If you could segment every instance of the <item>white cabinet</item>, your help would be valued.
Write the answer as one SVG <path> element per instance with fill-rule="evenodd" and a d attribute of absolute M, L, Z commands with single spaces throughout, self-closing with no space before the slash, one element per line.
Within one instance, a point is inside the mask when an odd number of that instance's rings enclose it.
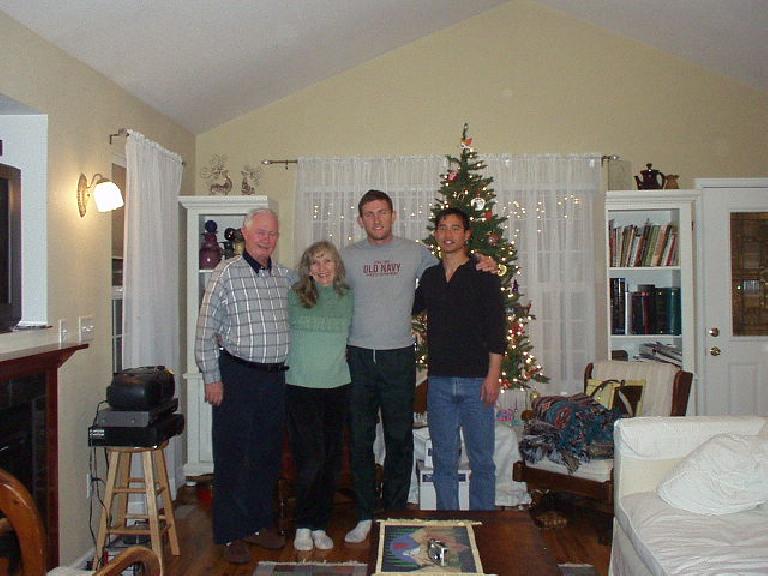
<path fill-rule="evenodd" d="M 695 373 L 695 314 L 693 281 L 694 273 L 693 224 L 698 191 L 674 190 L 630 190 L 626 191 L 608 191 L 606 199 L 608 290 L 608 326 L 609 356 L 625 351 L 630 360 L 649 354 L 679 356 L 681 367 Z M 651 249 L 643 259 L 643 246 Z"/>
<path fill-rule="evenodd" d="M 265 196 L 179 196 L 179 202 L 186 210 L 186 337 L 185 372 L 183 376 L 186 386 L 186 437 L 187 447 L 184 472 L 187 477 L 210 473 L 213 469 L 211 434 L 211 408 L 204 400 L 204 388 L 202 378 L 195 363 L 194 352 L 195 331 L 200 305 L 211 270 L 199 269 L 199 256 L 205 223 L 209 220 L 216 222 L 218 241 L 223 243 L 225 228 L 241 228 L 244 216 L 253 208 L 268 207 L 277 212 L 277 204 Z"/>

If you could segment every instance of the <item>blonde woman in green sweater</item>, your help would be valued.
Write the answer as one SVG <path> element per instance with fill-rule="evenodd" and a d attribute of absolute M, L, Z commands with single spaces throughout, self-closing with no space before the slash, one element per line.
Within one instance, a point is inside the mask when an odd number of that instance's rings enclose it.
<path fill-rule="evenodd" d="M 326 240 L 313 244 L 304 251 L 299 266 L 300 278 L 289 293 L 289 321 L 291 332 L 291 346 L 287 361 L 290 370 L 286 374 L 286 406 L 293 457 L 296 469 L 296 501 L 294 546 L 297 550 L 332 549 L 333 542 L 326 532 L 338 476 L 342 462 L 343 429 L 346 421 L 349 399 L 350 378 L 345 354 L 347 338 L 352 315 L 352 295 L 346 283 L 343 263 L 335 246 Z"/>

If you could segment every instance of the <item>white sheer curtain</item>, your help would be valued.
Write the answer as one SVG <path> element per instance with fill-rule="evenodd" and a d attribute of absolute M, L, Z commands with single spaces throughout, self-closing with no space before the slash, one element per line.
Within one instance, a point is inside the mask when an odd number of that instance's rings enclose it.
<path fill-rule="evenodd" d="M 581 388 L 584 365 L 596 357 L 595 330 L 596 272 L 595 231 L 602 230 L 599 218 L 602 204 L 600 155 L 548 156 L 481 156 L 489 166 L 484 173 L 493 177 L 498 213 L 510 219 L 505 223 L 507 235 L 518 247 L 520 274 L 518 280 L 525 299 L 533 302 L 532 311 L 536 318 L 529 326 L 533 351 L 551 382 L 540 387 L 543 392 L 577 391 Z M 318 239 L 330 239 L 341 247 L 364 236 L 356 222 L 357 204 L 361 195 L 370 188 L 378 188 L 390 193 L 398 213 L 395 234 L 419 241 L 427 236 L 426 225 L 440 185 L 440 174 L 447 170 L 447 161 L 444 156 L 389 158 L 299 158 L 295 207 L 295 244 L 297 253 Z"/>
<path fill-rule="evenodd" d="M 145 366 L 164 365 L 179 375 L 178 262 L 179 243 L 177 198 L 180 192 L 182 169 L 181 156 L 167 150 L 135 131 L 129 130 L 126 143 L 127 185 L 124 231 L 123 366 L 127 368 Z M 171 443 L 166 455 L 173 468 L 169 473 L 174 498 L 176 489 L 176 473 L 181 455 L 179 440 L 177 436 Z"/>
<path fill-rule="evenodd" d="M 394 234 L 416 240 L 426 237 L 426 222 L 430 215 L 430 208 L 440 184 L 440 174 L 446 171 L 447 161 L 443 156 L 423 157 L 365 158 L 298 158 L 297 190 L 295 204 L 295 244 L 297 256 L 312 242 L 322 239 L 329 239 L 340 247 L 364 237 L 364 233 L 357 223 L 357 204 L 361 196 L 369 189 L 374 188 L 386 191 L 391 197 L 398 215 Z"/>
<path fill-rule="evenodd" d="M 538 386 L 542 392 L 576 392 L 583 389 L 583 371 L 586 364 L 596 358 L 596 332 L 597 266 L 597 232 L 601 230 L 604 201 L 601 184 L 601 161 L 599 155 L 573 155 L 569 156 L 537 155 L 511 156 L 484 156 L 497 198 L 497 212 L 506 217 L 507 238 L 517 244 L 520 273 L 518 279 L 523 300 L 532 302 L 531 312 L 537 318 L 529 324 L 529 336 L 534 346 L 533 352 L 550 380 L 550 384 Z"/>

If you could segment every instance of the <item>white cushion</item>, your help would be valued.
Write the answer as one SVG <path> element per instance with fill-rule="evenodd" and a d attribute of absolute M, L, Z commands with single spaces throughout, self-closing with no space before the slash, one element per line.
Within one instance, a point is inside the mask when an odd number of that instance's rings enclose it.
<path fill-rule="evenodd" d="M 768 573 L 768 516 L 758 508 L 749 511 L 706 517 L 672 507 L 659 498 L 654 492 L 641 492 L 622 497 L 616 508 L 616 522 L 631 542 L 632 547 L 647 569 L 630 574 L 647 574 L 673 576 L 683 576 L 764 575 Z M 614 544 L 618 541 L 614 532 Z M 613 574 L 628 574 L 619 571 Z"/>
<path fill-rule="evenodd" d="M 691 512 L 702 514 L 725 514 L 749 510 L 768 501 L 768 439 L 758 436 L 730 434 L 718 434 L 705 442 L 675 466 L 657 488 L 658 495 L 671 506 Z"/>

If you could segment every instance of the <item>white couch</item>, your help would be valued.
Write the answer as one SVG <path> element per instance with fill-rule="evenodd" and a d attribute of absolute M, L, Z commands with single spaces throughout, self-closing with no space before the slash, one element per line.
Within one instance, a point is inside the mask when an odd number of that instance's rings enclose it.
<path fill-rule="evenodd" d="M 615 514 L 610 569 L 612 576 L 748 574 L 768 574 L 768 503 L 747 511 L 716 515 L 697 514 L 672 507 L 657 495 L 656 488 L 678 462 L 707 440 L 718 434 L 763 435 L 768 431 L 768 418 L 747 416 L 702 417 L 655 417 L 624 419 L 617 422 L 614 437 L 615 447 L 614 492 Z"/>

